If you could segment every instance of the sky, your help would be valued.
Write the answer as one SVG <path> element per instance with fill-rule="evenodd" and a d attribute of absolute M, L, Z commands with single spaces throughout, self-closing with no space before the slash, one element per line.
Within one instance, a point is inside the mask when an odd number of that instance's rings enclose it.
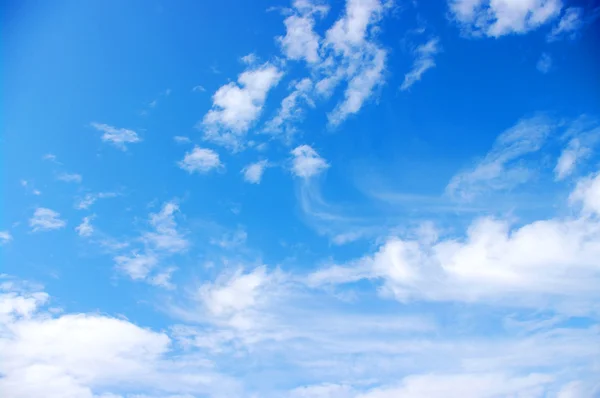
<path fill-rule="evenodd" d="M 579 398 L 600 397 L 600 7 L 593 1 L 541 0 L 232 0 L 210 1 L 27 0 L 0 2 L 2 54 L 0 244 L 0 396 L 14 398 L 253 398 L 540 397 Z"/>

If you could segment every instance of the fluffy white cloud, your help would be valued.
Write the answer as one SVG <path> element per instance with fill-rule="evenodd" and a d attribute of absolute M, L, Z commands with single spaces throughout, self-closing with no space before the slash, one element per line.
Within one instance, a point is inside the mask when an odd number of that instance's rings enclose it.
<path fill-rule="evenodd" d="M 9 231 L 0 231 L 0 245 L 10 242 L 13 238 Z"/>
<path fill-rule="evenodd" d="M 206 362 L 192 356 L 170 357 L 171 339 L 165 333 L 148 330 L 125 320 L 96 314 L 68 314 L 56 317 L 41 308 L 48 298 L 45 292 L 5 292 L 0 295 L 0 374 L 0 392 L 2 396 L 18 398 L 41 397 L 57 398 L 62 397 L 76 398 L 119 397 L 109 392 L 122 393 L 130 397 L 134 394 L 157 393 L 164 397 L 173 394 L 191 394 L 210 395 L 219 392 L 231 396 L 237 395 L 235 381 L 227 379 L 215 373 Z"/>
<path fill-rule="evenodd" d="M 509 34 L 522 34 L 533 30 L 555 18 L 560 13 L 562 6 L 562 0 L 449 0 L 450 10 L 454 17 L 463 27 L 467 33 L 475 35 L 484 35 L 494 37 L 498 37 Z"/>
<path fill-rule="evenodd" d="M 287 17 L 284 21 L 286 28 L 286 35 L 277 38 L 286 57 L 293 60 L 299 60 L 303 59 L 309 63 L 315 63 L 320 61 L 319 51 L 320 43 L 320 38 L 314 31 L 315 15 L 321 16 L 327 13 L 329 7 L 316 4 L 310 0 L 294 0 L 293 5 L 294 9 L 291 15 Z"/>
<path fill-rule="evenodd" d="M 313 148 L 308 145 L 301 145 L 292 150 L 291 153 L 293 155 L 292 164 L 292 171 L 296 176 L 304 178 L 309 178 L 320 173 L 329 167 L 329 165 Z"/>
<path fill-rule="evenodd" d="M 196 146 L 190 151 L 186 152 L 184 159 L 178 162 L 179 167 L 191 174 L 194 173 L 206 173 L 213 169 L 223 168 L 223 165 L 220 160 L 218 153 L 213 150 Z"/>
<path fill-rule="evenodd" d="M 91 221 L 94 217 L 94 215 L 90 216 L 87 216 L 83 218 L 82 223 L 75 228 L 78 234 L 83 237 L 88 237 L 92 235 L 94 231 L 94 227 L 92 226 Z"/>
<path fill-rule="evenodd" d="M 438 301 L 489 302 L 501 301 L 503 305 L 532 307 L 541 306 L 555 307 L 562 311 L 591 311 L 599 298 L 600 270 L 597 259 L 600 254 L 600 188 L 600 175 L 596 174 L 580 181 L 571 197 L 571 203 L 582 203 L 584 213 L 574 218 L 552 218 L 514 227 L 507 221 L 484 217 L 476 220 L 469 226 L 464 235 L 434 240 L 391 238 L 372 256 L 368 256 L 347 267 L 335 267 L 317 272 L 309 279 L 314 284 L 351 282 L 362 279 L 383 279 L 383 291 L 401 301 L 422 300 Z"/>
<path fill-rule="evenodd" d="M 470 169 L 455 175 L 447 186 L 446 191 L 452 196 L 464 199 L 470 199 L 489 190 L 507 189 L 526 182 L 530 177 L 530 171 L 515 161 L 524 155 L 538 151 L 546 139 L 549 133 L 557 127 L 554 123 L 543 116 L 536 116 L 531 118 L 521 120 L 514 126 L 502 133 L 496 140 L 491 150 L 483 159 Z"/>
<path fill-rule="evenodd" d="M 292 123 L 300 119 L 303 113 L 301 106 L 304 104 L 314 107 L 314 103 L 311 97 L 313 86 L 312 82 L 309 78 L 305 78 L 294 84 L 292 92 L 282 100 L 280 107 L 276 115 L 265 124 L 263 131 L 267 133 L 277 134 L 284 133 L 288 141 L 296 131 Z"/>
<path fill-rule="evenodd" d="M 64 220 L 60 219 L 60 214 L 57 212 L 47 208 L 37 208 L 34 212 L 33 216 L 29 220 L 29 224 L 34 232 L 41 231 L 45 231 L 59 229 L 65 227 L 66 223 Z"/>
<path fill-rule="evenodd" d="M 126 150 L 128 144 L 141 142 L 141 139 L 135 131 L 123 128 L 118 128 L 105 124 L 93 122 L 91 125 L 93 127 L 97 130 L 103 132 L 101 139 L 103 141 L 111 143 L 121 150 Z"/>
<path fill-rule="evenodd" d="M 570 7 L 565 10 L 563 15 L 558 23 L 552 30 L 548 36 L 547 40 L 551 42 L 558 40 L 564 36 L 568 36 L 573 37 L 579 30 L 583 25 L 583 9 L 576 7 Z"/>
<path fill-rule="evenodd" d="M 213 96 L 213 107 L 205 116 L 199 126 L 204 130 L 204 138 L 208 140 L 235 150 L 243 148 L 243 137 L 260 115 L 268 93 L 279 81 L 283 74 L 277 67 L 269 63 L 247 70 L 238 76 L 237 83 L 231 82 L 219 88 Z"/>
<path fill-rule="evenodd" d="M 408 89 L 415 83 L 420 80 L 424 73 L 435 66 L 434 55 L 439 52 L 439 38 L 432 38 L 426 43 L 416 48 L 415 53 L 416 57 L 411 70 L 405 75 L 404 80 L 400 88 L 403 91 Z"/>
<path fill-rule="evenodd" d="M 247 166 L 241 171 L 244 176 L 244 180 L 249 183 L 258 184 L 260 183 L 265 169 L 269 166 L 269 162 L 266 160 L 262 160 L 251 164 Z"/>
<path fill-rule="evenodd" d="M 82 181 L 82 177 L 80 174 L 72 173 L 61 173 L 56 177 L 59 181 L 81 183 Z"/>
<path fill-rule="evenodd" d="M 536 65 L 537 70 L 545 74 L 549 72 L 552 66 L 552 59 L 550 55 L 546 53 L 542 53 L 542 54 Z"/>

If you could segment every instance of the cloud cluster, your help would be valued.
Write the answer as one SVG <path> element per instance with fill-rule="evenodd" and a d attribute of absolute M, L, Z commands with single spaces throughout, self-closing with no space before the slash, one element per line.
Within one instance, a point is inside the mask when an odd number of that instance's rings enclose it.
<path fill-rule="evenodd" d="M 102 141 L 111 143 L 118 148 L 124 151 L 127 149 L 127 144 L 137 143 L 141 142 L 141 139 L 135 131 L 129 129 L 121 128 L 117 128 L 106 124 L 93 122 L 91 126 L 97 130 L 103 133 L 102 138 L 101 136 Z"/>
<path fill-rule="evenodd" d="M 455 20 L 459 22 L 468 35 L 498 37 L 510 34 L 523 34 L 535 29 L 549 22 L 558 16 L 562 8 L 562 0 L 533 0 L 511 1 L 477 0 L 449 0 L 449 8 Z"/>
<path fill-rule="evenodd" d="M 29 220 L 29 224 L 33 232 L 54 230 L 64 228 L 66 224 L 66 221 L 62 220 L 59 213 L 53 210 L 46 208 L 40 208 L 35 209 L 33 216 Z"/>

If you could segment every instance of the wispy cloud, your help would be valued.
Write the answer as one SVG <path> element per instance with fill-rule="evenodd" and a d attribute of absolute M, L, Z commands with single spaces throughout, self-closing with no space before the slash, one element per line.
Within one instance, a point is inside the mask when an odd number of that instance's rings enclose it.
<path fill-rule="evenodd" d="M 558 24 L 554 26 L 552 30 L 548 35 L 547 40 L 550 42 L 559 40 L 564 37 L 568 37 L 573 38 L 584 25 L 583 16 L 583 9 L 578 7 L 568 7 L 565 11 Z"/>
<path fill-rule="evenodd" d="M 439 46 L 439 38 L 432 38 L 426 43 L 416 48 L 415 53 L 415 60 L 412 69 L 405 75 L 404 80 L 400 88 L 402 91 L 408 90 L 412 85 L 421 80 L 422 75 L 428 70 L 435 67 L 434 55 L 435 55 L 440 51 Z"/>
<path fill-rule="evenodd" d="M 59 213 L 50 209 L 46 208 L 36 208 L 33 215 L 29 220 L 29 224 L 33 232 L 54 230 L 64 228 L 66 224 L 66 221 L 62 220 Z"/>
<path fill-rule="evenodd" d="M 88 216 L 84 217 L 81 223 L 75 229 L 79 236 L 86 237 L 87 237 L 91 236 L 94 232 L 94 228 L 91 222 L 95 217 L 95 215 L 90 215 L 92 216 Z"/>
<path fill-rule="evenodd" d="M 480 194 L 491 191 L 511 188 L 527 181 L 531 175 L 530 169 L 515 161 L 525 155 L 539 150 L 550 132 L 554 130 L 557 126 L 554 122 L 543 116 L 536 116 L 531 118 L 521 120 L 514 126 L 502 133 L 496 140 L 490 152 L 473 167 L 454 176 L 446 188 L 446 192 L 454 197 L 469 200 Z"/>
<path fill-rule="evenodd" d="M 536 65 L 536 67 L 540 72 L 545 74 L 549 72 L 551 70 L 552 66 L 552 59 L 550 55 L 546 53 L 542 53 Z"/>
<path fill-rule="evenodd" d="M 61 173 L 56 177 L 58 181 L 68 182 L 81 183 L 82 181 L 82 177 L 80 174 L 74 173 Z"/>
<path fill-rule="evenodd" d="M 101 192 L 99 193 L 90 193 L 86 194 L 83 198 L 79 198 L 75 204 L 75 208 L 80 210 L 89 208 L 100 199 L 117 197 L 119 195 L 114 192 Z"/>
<path fill-rule="evenodd" d="M 254 184 L 258 184 L 260 183 L 265 170 L 269 166 L 269 162 L 266 160 L 260 160 L 260 161 L 250 164 L 242 169 L 242 173 L 245 181 Z"/>
<path fill-rule="evenodd" d="M 97 130 L 102 132 L 103 134 L 101 138 L 103 142 L 108 142 L 112 144 L 118 148 L 122 150 L 127 150 L 127 144 L 137 143 L 141 142 L 141 139 L 135 131 L 123 128 L 118 128 L 105 124 L 93 122 L 91 126 Z"/>
<path fill-rule="evenodd" d="M 13 238 L 9 231 L 0 231 L 0 245 L 6 244 L 7 243 L 13 240 Z"/>

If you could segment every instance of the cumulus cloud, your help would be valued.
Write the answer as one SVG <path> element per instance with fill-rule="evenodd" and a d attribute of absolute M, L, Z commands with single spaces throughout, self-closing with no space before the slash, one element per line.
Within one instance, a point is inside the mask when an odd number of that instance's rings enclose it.
<path fill-rule="evenodd" d="M 75 228 L 78 234 L 83 237 L 88 237 L 92 235 L 94 231 L 94 227 L 92 226 L 91 221 L 95 216 L 91 215 L 92 216 L 88 216 L 84 217 L 80 225 L 79 225 Z"/>
<path fill-rule="evenodd" d="M 550 55 L 546 53 L 542 53 L 536 65 L 537 70 L 545 74 L 549 72 L 552 66 L 552 59 Z"/>
<path fill-rule="evenodd" d="M 29 224 L 33 232 L 54 230 L 64 228 L 67 222 L 61 219 L 60 218 L 60 214 L 57 212 L 47 208 L 36 208 L 33 215 L 29 220 Z"/>
<path fill-rule="evenodd" d="M 576 7 L 568 7 L 565 11 L 557 25 L 553 27 L 552 31 L 548 34 L 547 40 L 550 42 L 558 40 L 564 37 L 574 37 L 583 25 L 583 9 Z"/>
<path fill-rule="evenodd" d="M 538 151 L 542 146 L 548 136 L 557 126 L 550 120 L 543 116 L 536 116 L 520 120 L 517 124 L 504 132 L 496 139 L 490 152 L 473 167 L 454 176 L 446 188 L 447 193 L 454 197 L 468 200 L 489 191 L 508 189 L 525 182 L 529 179 L 531 174 L 530 170 L 515 161 L 524 155 Z"/>
<path fill-rule="evenodd" d="M 206 173 L 214 169 L 218 169 L 224 167 L 220 160 L 218 153 L 210 149 L 195 146 L 193 149 L 185 154 L 184 159 L 178 162 L 179 167 L 191 174 L 194 173 Z"/>
<path fill-rule="evenodd" d="M 87 398 L 102 397 L 120 397 L 111 393 L 125 393 L 129 396 L 154 392 L 164 396 L 179 394 L 209 395 L 220 393 L 231 396 L 238 395 L 236 382 L 214 372 L 206 362 L 199 361 L 188 355 L 176 356 L 171 354 L 171 339 L 167 334 L 143 328 L 125 320 L 97 314 L 65 314 L 57 317 L 43 307 L 48 300 L 48 294 L 39 291 L 25 292 L 5 291 L 0 296 L 0 355 L 2 359 L 0 363 L 0 390 L 3 396 L 18 398 L 40 396 L 52 398 L 67 397 Z"/>
<path fill-rule="evenodd" d="M 449 8 L 455 20 L 460 23 L 466 33 L 478 36 L 498 37 L 510 34 L 523 34 L 535 29 L 549 22 L 560 14 L 562 4 L 562 0 L 533 0 L 511 1 L 478 0 L 448 0 Z"/>
<path fill-rule="evenodd" d="M 389 238 L 374 255 L 365 257 L 349 267 L 336 267 L 320 271 L 311 276 L 313 284 L 346 283 L 364 279 L 383 280 L 382 292 L 402 301 L 423 300 L 431 301 L 500 302 L 507 306 L 523 306 L 527 307 L 548 306 L 566 312 L 593 311 L 599 296 L 596 286 L 600 283 L 600 271 L 596 259 L 600 252 L 600 177 L 596 174 L 580 181 L 571 197 L 571 204 L 582 204 L 582 214 L 573 218 L 553 218 L 536 221 L 520 226 L 512 226 L 509 221 L 485 217 L 474 220 L 462 236 L 454 236 L 434 240 Z"/>
<path fill-rule="evenodd" d="M 103 142 L 108 142 L 114 145 L 118 148 L 122 150 L 127 150 L 127 144 L 129 144 L 141 142 L 141 139 L 135 131 L 123 128 L 118 128 L 105 124 L 93 122 L 91 126 L 97 130 L 102 132 L 103 134 L 101 138 Z"/>
<path fill-rule="evenodd" d="M 143 234 L 143 239 L 152 246 L 155 250 L 171 252 L 175 253 L 184 251 L 189 247 L 189 242 L 177 229 L 177 225 L 175 219 L 175 213 L 179 212 L 179 206 L 173 202 L 166 202 L 158 213 L 150 214 L 149 224 L 153 227 L 153 231 Z"/>
<path fill-rule="evenodd" d="M 292 150 L 291 153 L 293 155 L 292 164 L 292 172 L 297 176 L 303 178 L 309 178 L 320 173 L 329 167 L 329 165 L 324 158 L 321 157 L 313 148 L 308 145 L 301 145 Z"/>
<path fill-rule="evenodd" d="M 269 166 L 269 162 L 266 160 L 262 160 L 257 162 L 250 164 L 242 169 L 242 173 L 245 181 L 254 184 L 260 184 L 265 169 Z"/>
<path fill-rule="evenodd" d="M 405 75 L 404 80 L 400 88 L 403 91 L 408 89 L 415 83 L 420 80 L 424 73 L 435 66 L 434 55 L 439 52 L 439 38 L 432 38 L 426 43 L 416 48 L 415 53 L 416 57 L 411 70 Z"/>
<path fill-rule="evenodd" d="M 213 96 L 213 107 L 204 117 L 198 127 L 203 129 L 205 139 L 227 147 L 233 150 L 238 150 L 244 147 L 243 137 L 251 126 L 261 114 L 268 92 L 277 85 L 283 74 L 277 67 L 267 62 L 257 67 L 252 67 L 238 76 L 237 83 L 231 82 L 219 88 Z"/>
<path fill-rule="evenodd" d="M 293 3 L 293 12 L 284 21 L 286 29 L 286 36 L 278 37 L 277 39 L 286 57 L 292 60 L 304 60 L 309 63 L 315 63 L 320 61 L 319 51 L 320 43 L 320 36 L 314 32 L 315 16 L 324 16 L 328 11 L 328 7 L 309 0 L 295 0 Z"/>

